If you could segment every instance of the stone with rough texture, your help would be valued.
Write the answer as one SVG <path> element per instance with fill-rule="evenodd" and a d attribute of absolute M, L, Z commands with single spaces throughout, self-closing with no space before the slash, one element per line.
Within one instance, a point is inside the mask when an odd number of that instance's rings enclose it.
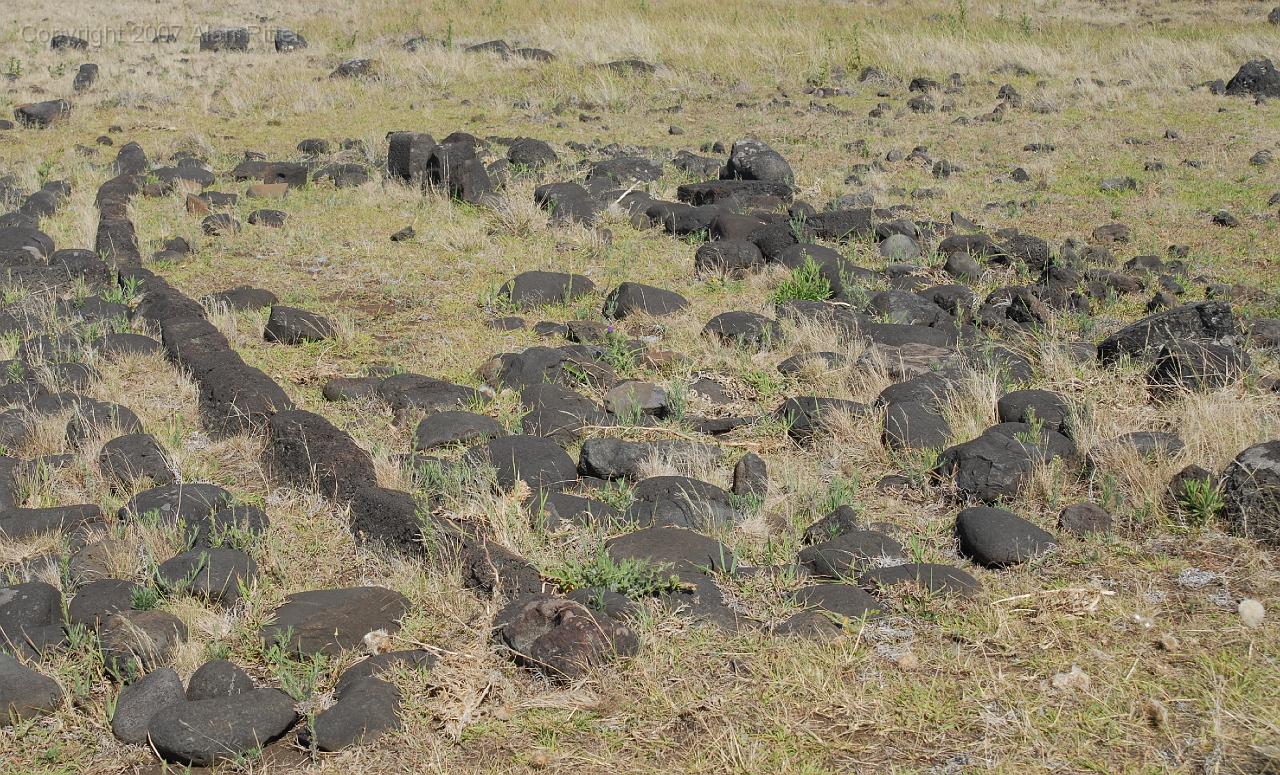
<path fill-rule="evenodd" d="M 228 548 L 197 548 L 180 554 L 160 564 L 156 571 L 156 578 L 171 592 L 179 594 L 185 593 L 194 594 L 213 602 L 228 605 L 233 604 L 241 598 L 241 588 L 249 588 L 257 577 L 257 564 L 245 552 Z"/>
<path fill-rule="evenodd" d="M 56 681 L 29 668 L 7 654 L 0 652 L 0 727 L 10 726 L 14 719 L 21 720 L 33 718 L 53 711 L 62 703 L 63 691 Z"/>
<path fill-rule="evenodd" d="M 818 609 L 851 620 L 866 618 L 876 618 L 884 612 L 885 607 L 879 600 L 858 586 L 840 583 L 825 583 L 812 586 L 802 587 L 791 595 L 792 600 L 797 604 L 809 609 Z"/>
<path fill-rule="evenodd" d="M 153 486 L 166 485 L 174 482 L 174 475 L 169 465 L 168 458 L 156 439 L 151 434 L 139 433 L 120 436 L 104 444 L 97 460 L 99 469 L 107 479 L 117 486 L 125 488 L 140 480 L 152 482 Z"/>
<path fill-rule="evenodd" d="M 841 505 L 825 516 L 812 524 L 804 531 L 803 539 L 806 544 L 813 544 L 827 541 L 849 532 L 861 529 L 861 523 L 855 510 L 850 505 Z"/>
<path fill-rule="evenodd" d="M 319 751 L 337 751 L 354 745 L 372 743 L 383 734 L 400 728 L 399 712 L 401 699 L 399 690 L 391 683 L 375 678 L 364 678 L 349 684 L 339 695 L 337 702 L 317 715 L 312 724 L 299 732 L 299 743 L 308 748 L 314 746 Z"/>
<path fill-rule="evenodd" d="M 367 678 L 388 678 L 397 671 L 429 670 L 436 663 L 436 656 L 426 649 L 410 649 L 406 650 L 377 654 L 357 663 L 343 672 L 336 683 L 335 694 L 341 696 L 351 686 Z"/>
<path fill-rule="evenodd" d="M 608 318 L 623 319 L 639 313 L 655 316 L 664 316 L 676 313 L 689 306 L 689 302 L 684 297 L 673 291 L 632 282 L 623 282 L 606 297 L 603 308 L 603 314 Z"/>
<path fill-rule="evenodd" d="M 981 589 L 981 584 L 970 574 L 953 566 L 929 563 L 907 563 L 868 570 L 856 580 L 859 585 L 874 592 L 890 589 L 899 585 L 915 585 L 932 595 L 970 597 L 976 595 Z"/>
<path fill-rule="evenodd" d="M 1203 391 L 1220 389 L 1246 373 L 1251 365 L 1248 353 L 1234 346 L 1209 342 L 1181 341 L 1165 344 L 1160 348 L 1154 364 L 1147 375 L 1147 381 L 1156 393 L 1168 393 L 1180 390 Z"/>
<path fill-rule="evenodd" d="M 757 453 L 747 452 L 735 465 L 733 472 L 732 492 L 739 497 L 750 496 L 764 497 L 768 490 L 768 470 L 766 462 Z"/>
<path fill-rule="evenodd" d="M 307 591 L 289 595 L 282 606 L 275 611 L 272 623 L 262 628 L 259 635 L 266 644 L 281 643 L 288 651 L 306 655 L 323 654 L 334 658 L 345 650 L 359 647 L 365 635 L 376 630 L 384 630 L 391 634 L 399 629 L 399 618 L 407 612 L 410 603 L 403 595 L 388 589 L 370 586 Z"/>
<path fill-rule="evenodd" d="M 1225 93 L 1230 96 L 1248 96 L 1274 98 L 1280 98 L 1280 73 L 1269 58 L 1246 61 L 1226 85 Z"/>
<path fill-rule="evenodd" d="M 589 609 L 577 602 L 549 595 L 538 595 L 514 600 L 496 616 L 495 625 L 496 638 L 511 651 L 516 662 L 554 678 L 573 680 L 616 657 L 634 654 L 639 648 L 638 638 L 627 626 L 608 618 L 595 616 Z"/>
<path fill-rule="evenodd" d="M 607 544 L 607 551 L 615 560 L 640 559 L 661 565 L 672 565 L 676 571 L 711 569 L 722 570 L 732 567 L 736 564 L 732 550 L 719 542 L 693 531 L 675 527 L 654 527 L 640 530 L 611 539 Z"/>
<path fill-rule="evenodd" d="M 1252 538 L 1273 547 L 1280 547 L 1280 441 L 1273 440 L 1251 446 L 1240 453 L 1227 467 L 1222 476 L 1222 487 L 1225 518 L 1230 529 L 1234 534 Z"/>
<path fill-rule="evenodd" d="M 555 442 L 542 437 L 523 435 L 512 435 L 491 440 L 486 444 L 472 449 L 467 456 L 471 461 L 490 464 L 495 469 L 498 485 L 505 490 L 509 490 L 522 481 L 535 491 L 548 488 L 559 489 L 577 479 L 576 468 L 571 457 Z"/>
<path fill-rule="evenodd" d="M 736 141 L 732 147 L 729 160 L 721 174 L 721 178 L 777 182 L 789 185 L 794 184 L 794 174 L 791 167 L 782 155 L 762 141 L 748 138 Z"/>
<path fill-rule="evenodd" d="M 526 310 L 550 304 L 566 304 L 584 295 L 594 291 L 594 284 L 585 276 L 559 272 L 539 271 L 529 271 L 518 275 L 508 282 L 500 289 L 499 294 L 517 308 Z"/>
<path fill-rule="evenodd" d="M 255 685 L 251 677 L 243 670 L 227 660 L 218 659 L 207 662 L 195 671 L 189 680 L 185 695 L 186 699 L 191 701 L 239 695 L 253 690 Z"/>
<path fill-rule="evenodd" d="M 956 521 L 956 533 L 962 553 L 981 565 L 993 568 L 1001 568 L 1023 563 L 1055 547 L 1057 543 L 1053 536 L 1023 518 L 1002 509 L 986 507 L 972 507 L 960 511 Z"/>
<path fill-rule="evenodd" d="M 263 335 L 267 341 L 291 345 L 325 340 L 333 338 L 336 332 L 332 323 L 325 317 L 300 309 L 278 305 L 272 307 Z"/>
<path fill-rule="evenodd" d="M 1205 301 L 1183 305 L 1148 316 L 1120 330 L 1103 340 L 1098 346 L 1098 358 L 1104 363 L 1111 363 L 1123 356 L 1138 357 L 1154 352 L 1165 344 L 1180 340 L 1220 341 L 1235 338 L 1239 333 L 1231 305 L 1222 301 Z"/>
<path fill-rule="evenodd" d="M 1085 536 L 1093 534 L 1101 534 L 1110 532 L 1112 524 L 1111 514 L 1105 509 L 1094 503 L 1085 502 L 1069 505 L 1060 512 L 1058 524 L 1059 529 L 1077 536 Z"/>
<path fill-rule="evenodd" d="M 146 743 L 148 728 L 152 719 L 160 710 L 185 701 L 186 697 L 180 677 L 171 667 L 161 667 L 123 688 L 117 700 L 111 720 L 112 733 L 121 741 L 132 744 Z"/>
<path fill-rule="evenodd" d="M 181 764 L 207 766 L 219 761 L 236 760 L 247 754 L 260 750 L 286 732 L 298 719 L 292 698 L 277 689 L 257 689 L 239 695 L 179 703 L 160 709 L 152 719 L 148 732 L 152 744 L 163 759 Z"/>
<path fill-rule="evenodd" d="M 111 673 L 125 679 L 158 667 L 169 659 L 177 647 L 186 641 L 188 633 L 185 624 L 173 614 L 159 610 L 120 610 L 107 618 L 99 630 L 99 637 L 104 664 Z"/>
<path fill-rule="evenodd" d="M 414 451 L 423 451 L 456 444 L 466 444 L 478 441 L 484 441 L 507 435 L 506 431 L 497 421 L 485 416 L 462 411 L 442 411 L 433 414 L 422 420 L 416 428 L 413 441 Z"/>
<path fill-rule="evenodd" d="M 975 439 L 946 449 L 942 452 L 933 474 L 953 483 L 958 491 L 989 503 L 1016 496 L 1030 475 L 1034 466 L 1044 455 L 1037 445 L 1028 443 L 1014 435 L 992 432 L 986 432 Z"/>
<path fill-rule="evenodd" d="M 816 575 L 839 579 L 854 578 L 877 563 L 888 561 L 901 561 L 906 553 L 900 543 L 886 535 L 875 531 L 856 530 L 844 533 L 829 540 L 806 547 L 800 551 L 796 562 L 806 567 Z"/>
<path fill-rule="evenodd" d="M 371 456 L 346 433 L 319 415 L 302 410 L 278 412 L 268 423 L 269 441 L 263 453 L 263 460 L 270 471 L 294 486 L 315 487 L 321 494 L 345 503 L 361 490 L 378 483 Z"/>
<path fill-rule="evenodd" d="M 0 588 L 0 648 L 8 648 L 19 654 L 39 654 L 49 647 L 63 644 L 65 640 L 62 629 L 62 596 L 57 587 L 38 581 L 24 583 Z"/>

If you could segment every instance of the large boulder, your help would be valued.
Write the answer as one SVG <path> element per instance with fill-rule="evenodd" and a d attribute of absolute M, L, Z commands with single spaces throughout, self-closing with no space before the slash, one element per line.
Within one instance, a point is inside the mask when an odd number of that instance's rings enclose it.
<path fill-rule="evenodd" d="M 628 627 L 614 620 L 597 615 L 580 603 L 550 595 L 535 595 L 515 599 L 499 612 L 494 624 L 497 639 L 510 650 L 516 663 L 542 672 L 550 677 L 573 680 L 615 657 L 633 654 L 639 649 L 638 639 Z"/>
<path fill-rule="evenodd" d="M 347 434 L 319 415 L 302 410 L 291 410 L 278 413 L 269 423 L 269 440 L 263 454 L 263 460 L 281 479 L 295 486 L 315 487 L 325 496 L 347 503 L 360 490 L 378 483 L 371 456 Z"/>
<path fill-rule="evenodd" d="M 0 727 L 10 726 L 13 722 L 31 718 L 51 712 L 61 704 L 64 692 L 56 681 L 29 668 L 7 654 L 0 652 Z"/>
<path fill-rule="evenodd" d="M 334 658 L 347 649 L 359 647 L 367 634 L 376 630 L 384 630 L 391 634 L 399 629 L 399 619 L 408 611 L 409 601 L 402 595 L 386 588 L 368 586 L 347 588 L 312 590 L 289 595 L 282 606 L 275 611 L 272 622 L 260 630 L 261 639 L 268 645 L 279 644 L 288 651 L 304 655 L 324 654 Z"/>
<path fill-rule="evenodd" d="M 1025 519 L 1003 509 L 987 507 L 973 507 L 962 510 L 957 516 L 955 529 L 961 552 L 977 563 L 990 568 L 1001 568 L 1025 562 L 1055 547 L 1057 543 L 1053 536 Z"/>
<path fill-rule="evenodd" d="M 264 747 L 284 734 L 298 720 L 293 698 L 277 689 L 257 689 L 237 695 L 176 703 L 160 709 L 152 719 L 148 729 L 148 737 L 158 754 L 167 761 L 202 767 L 221 761 L 233 761 Z"/>
<path fill-rule="evenodd" d="M 1269 58 L 1263 58 L 1246 62 L 1226 85 L 1226 94 L 1232 96 L 1247 96 L 1280 98 L 1280 73 Z"/>
<path fill-rule="evenodd" d="M 1202 301 L 1183 305 L 1148 316 L 1120 330 L 1103 340 L 1098 346 L 1098 358 L 1104 363 L 1111 363 L 1124 356 L 1139 357 L 1155 352 L 1163 345 L 1184 340 L 1228 342 L 1238 336 L 1239 332 L 1230 304 L 1222 301 Z"/>
<path fill-rule="evenodd" d="M 1240 453 L 1222 474 L 1223 512 L 1231 532 L 1258 540 L 1273 547 L 1280 547 L 1280 440 L 1273 440 L 1249 447 Z"/>
<path fill-rule="evenodd" d="M 720 174 L 723 179 L 735 179 L 769 181 L 790 185 L 794 183 L 794 174 L 792 168 L 782 155 L 762 141 L 753 139 L 742 139 L 733 144 L 728 162 Z"/>

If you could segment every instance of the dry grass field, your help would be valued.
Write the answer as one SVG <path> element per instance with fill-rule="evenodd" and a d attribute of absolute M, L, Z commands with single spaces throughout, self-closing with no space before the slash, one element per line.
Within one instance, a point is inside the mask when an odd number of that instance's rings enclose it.
<path fill-rule="evenodd" d="M 59 247 L 92 247 L 99 217 L 93 201 L 119 146 L 136 140 L 156 165 L 182 151 L 204 158 L 240 221 L 259 206 L 287 211 L 287 226 L 211 238 L 185 206 L 186 188 L 131 202 L 145 265 L 192 298 L 246 283 L 336 321 L 336 337 L 292 347 L 263 341 L 266 312 L 209 311 L 236 351 L 280 384 L 299 407 L 323 415 L 372 453 L 381 485 L 412 492 L 420 485 L 401 467 L 417 418 L 398 418 L 376 399 L 326 402 L 320 391 L 329 380 L 387 367 L 480 386 L 479 367 L 494 355 L 552 343 L 532 331 L 534 321 L 598 320 L 604 292 L 626 279 L 680 291 L 692 304 L 673 316 L 617 324 L 686 357 L 662 370 L 629 361 L 619 371 L 685 397 L 692 380 L 709 376 L 726 386 L 725 406 L 688 396 L 688 414 L 767 415 L 788 395 L 832 396 L 870 404 L 893 379 L 867 366 L 781 375 L 776 364 L 799 352 L 840 351 L 854 364 L 867 346 L 820 325 L 785 323 L 781 340 L 761 351 L 725 346 L 701 333 L 708 318 L 731 309 L 773 314 L 774 292 L 791 274 L 779 266 L 739 279 L 695 276 L 696 241 L 637 227 L 615 207 L 593 225 L 551 225 L 532 197 L 539 182 L 574 179 L 613 142 L 657 160 L 752 135 L 772 145 L 795 168 L 796 197 L 819 208 L 849 192 L 912 208 L 903 217 L 947 223 L 953 210 L 991 230 L 1015 228 L 1058 247 L 1116 221 L 1131 228 L 1131 241 L 1110 247 L 1119 262 L 1187 246 L 1186 302 L 1203 299 L 1208 280 L 1251 287 L 1231 302 L 1239 318 L 1280 318 L 1279 161 L 1251 163 L 1260 149 L 1280 156 L 1280 103 L 1214 95 L 1198 84 L 1231 77 L 1245 60 L 1280 56 L 1280 30 L 1260 3 L 1050 0 L 998 2 L 363 0 L 319 6 L 282 0 L 88 3 L 23 1 L 0 6 L 0 118 L 22 103 L 66 97 L 73 112 L 53 127 L 0 130 L 0 171 L 27 192 L 54 178 L 70 181 L 70 200 L 40 225 Z M 721 578 L 727 600 L 758 624 L 731 633 L 645 601 L 632 623 L 640 649 L 567 684 L 517 667 L 490 642 L 490 622 L 502 605 L 465 589 L 456 568 L 411 560 L 355 543 L 344 510 L 316 493 L 279 484 L 260 465 L 263 438 L 215 435 L 201 427 L 195 382 L 161 355 L 101 359 L 85 395 L 128 405 L 167 451 L 183 481 L 216 482 L 271 514 L 271 527 L 251 549 L 260 577 L 237 606 L 222 609 L 179 594 L 158 601 L 190 630 L 170 662 L 183 679 L 215 655 L 240 664 L 263 685 L 296 687 L 303 715 L 328 707 L 338 675 L 363 655 L 299 661 L 265 650 L 257 631 L 289 593 L 324 587 L 385 585 L 412 602 L 392 645 L 436 652 L 431 670 L 397 672 L 402 729 L 334 754 L 303 750 L 292 732 L 265 750 L 217 765 L 216 772 L 1253 773 L 1280 771 L 1280 570 L 1276 546 L 1228 534 L 1222 522 L 1169 508 L 1164 489 L 1190 463 L 1219 473 L 1247 446 L 1280 437 L 1277 356 L 1253 349 L 1253 372 L 1220 388 L 1151 401 L 1143 365 L 1073 358 L 1070 342 L 1095 342 L 1144 314 L 1151 288 L 1098 301 L 1088 315 L 1058 310 L 1042 330 L 1008 343 L 1036 364 L 1031 386 L 1061 393 L 1073 408 L 1073 440 L 1082 452 L 1130 431 L 1176 431 L 1186 446 L 1169 458 L 1101 451 L 1087 477 L 1058 464 L 1039 466 L 1007 509 L 1058 535 L 1058 549 L 1019 566 L 989 571 L 956 554 L 956 493 L 924 482 L 938 450 L 891 452 L 881 444 L 883 412 L 847 418 L 810 444 L 796 445 L 779 422 L 759 422 L 714 439 L 730 462 L 751 451 L 768 461 L 770 491 L 718 537 L 749 567 L 793 563 L 806 527 L 842 503 L 895 536 L 917 562 L 960 564 L 983 584 L 974 598 L 895 594 L 884 617 L 852 624 L 833 640 L 774 635 L 772 628 L 796 612 L 794 576 Z M 66 700 L 54 712 L 0 729 L 0 774 L 165 772 L 151 748 L 118 742 L 109 723 L 117 692 L 90 637 L 30 665 L 61 684 Z M 562 160 L 540 178 L 514 178 L 490 208 L 467 205 L 386 178 L 387 132 L 398 130 L 546 139 Z M 531 521 L 521 492 L 463 485 L 445 492 L 444 509 L 547 571 L 596 557 L 607 534 L 576 527 L 550 535 Z M 370 181 L 347 189 L 316 181 L 272 203 L 249 198 L 229 174 L 248 149 L 287 161 L 309 137 L 362 141 L 321 159 L 368 165 Z M 71 464 L 27 481 L 26 506 L 95 503 L 112 516 L 130 494 L 112 491 L 95 464 L 105 436 L 75 451 Z M 138 582 L 183 547 L 174 532 L 136 521 L 108 524 L 115 573 Z M 530 312 L 512 310 L 497 289 L 528 269 L 583 273 L 601 292 Z M 956 444 L 996 423 L 995 401 L 1011 387 L 996 373 L 972 368 L 944 410 Z M 1 584 L 37 579 L 64 587 L 65 537 L 0 538 Z M 1112 532 L 1080 539 L 1056 528 L 1064 505 L 1099 502 L 1114 516 Z M 65 415 L 49 418 L 15 456 L 28 459 L 65 452 Z M 464 46 L 497 38 L 555 52 L 550 63 L 464 52 Z M 200 52 L 199 30 L 250 26 L 249 52 Z M 692 437 L 676 418 L 654 427 L 618 426 L 592 432 L 638 440 Z M 908 111 L 908 81 L 925 76 L 946 85 L 954 72 L 961 88 L 933 90 L 934 113 Z M 1016 269 L 992 269 L 971 284 L 977 296 L 1036 279 Z M 519 397 L 502 390 L 483 411 L 517 430 Z M 375 78 L 329 78 L 336 65 L 355 56 L 376 60 Z M 940 179 L 929 162 L 885 159 L 921 146 L 960 169 Z M 874 240 L 839 246 L 859 266 L 885 267 Z M 269 35 L 279 26 L 304 33 L 307 49 L 277 55 Z M 670 166 L 649 192 L 664 200 L 695 178 Z M 732 465 L 697 462 L 691 474 L 729 490 Z M 8 282 L 4 304 L 51 307 L 50 300 Z M 67 31 L 91 41 L 87 51 L 50 51 L 50 34 Z M 654 74 L 618 73 L 598 65 L 630 57 L 657 64 Z M 82 61 L 100 65 L 98 84 L 76 93 L 70 81 Z M 1020 92 L 1022 105 L 988 121 L 1004 83 Z M 149 260 L 174 235 L 194 248 L 181 260 Z M 1236 608 L 1247 597 L 1268 611 L 1260 627 L 1246 626 Z M 485 321 L 522 313 L 531 327 L 501 332 Z M 1103 178 L 1134 177 L 1134 190 L 1100 191 Z M 916 260 L 940 284 L 945 255 Z M 889 491 L 876 482 L 901 473 L 918 485 Z M 407 51 L 402 43 L 419 34 L 447 44 Z M 0 360 L 14 357 L 22 338 L 0 339 Z M 655 459 L 650 475 L 691 471 Z M 1223 209 L 1240 220 L 1233 229 L 1211 221 Z M 397 243 L 388 236 L 410 224 L 417 236 Z M 859 81 L 868 66 L 885 77 Z"/>

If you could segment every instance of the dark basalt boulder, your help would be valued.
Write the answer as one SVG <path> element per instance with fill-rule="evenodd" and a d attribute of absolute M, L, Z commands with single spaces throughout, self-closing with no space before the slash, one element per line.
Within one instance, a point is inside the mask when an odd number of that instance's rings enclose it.
<path fill-rule="evenodd" d="M 1186 340 L 1193 340 L 1229 343 L 1240 335 L 1230 304 L 1222 301 L 1205 301 L 1183 305 L 1148 316 L 1120 330 L 1103 340 L 1098 346 L 1098 358 L 1104 363 L 1111 363 L 1124 356 L 1137 358 L 1155 352 L 1163 345 Z"/>
<path fill-rule="evenodd" d="M 298 719 L 293 698 L 277 689 L 256 689 L 237 695 L 177 703 L 160 709 L 149 724 L 148 735 L 152 745 L 163 759 L 181 764 L 205 767 L 220 761 L 235 761 L 252 752 L 260 750 L 283 735 Z"/>
<path fill-rule="evenodd" d="M 634 654 L 639 648 L 638 638 L 626 625 L 603 616 L 597 616 L 588 608 L 577 602 L 549 595 L 535 595 L 515 599 L 496 616 L 494 626 L 495 638 L 512 652 L 513 659 L 519 664 L 558 679 L 573 680 L 616 657 Z"/>
<path fill-rule="evenodd" d="M 956 522 L 956 533 L 962 553 L 981 565 L 992 568 L 1000 568 L 1023 563 L 1040 555 L 1057 546 L 1057 541 L 1053 536 L 1023 518 L 1002 509 L 986 507 L 973 507 L 962 510 L 958 515 Z"/>
<path fill-rule="evenodd" d="M 1246 61 L 1226 85 L 1225 92 L 1228 96 L 1246 96 L 1280 98 L 1280 73 L 1269 58 Z"/>
<path fill-rule="evenodd" d="M 545 305 L 567 303 L 594 291 L 594 284 L 585 276 L 559 272 L 537 271 L 522 272 L 499 289 L 499 294 L 517 308 L 526 310 Z"/>
<path fill-rule="evenodd" d="M 380 587 L 367 586 L 346 588 L 313 590 L 289 595 L 273 615 L 272 622 L 261 629 L 260 638 L 268 645 L 277 643 L 288 650 L 305 656 L 319 654 L 336 657 L 346 650 L 359 647 L 368 633 L 379 630 L 395 633 L 399 628 L 399 619 L 409 610 L 409 602 L 402 594 Z"/>
<path fill-rule="evenodd" d="M 316 487 L 321 494 L 346 503 L 361 489 L 378 484 L 371 457 L 349 435 L 319 415 L 301 410 L 279 412 L 270 421 L 268 427 L 268 442 L 263 454 L 263 460 L 269 470 L 293 486 Z"/>
<path fill-rule="evenodd" d="M 1251 538 L 1273 547 L 1280 547 L 1280 441 L 1269 441 L 1246 448 L 1228 465 L 1221 478 L 1224 507 L 1223 512 L 1230 531 L 1234 534 Z"/>

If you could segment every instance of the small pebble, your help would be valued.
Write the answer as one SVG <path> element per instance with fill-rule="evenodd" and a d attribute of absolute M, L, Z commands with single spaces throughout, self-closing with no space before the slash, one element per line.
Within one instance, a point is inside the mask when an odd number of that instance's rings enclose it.
<path fill-rule="evenodd" d="M 1250 598 L 1246 598 L 1239 602 L 1237 609 L 1242 622 L 1246 627 L 1253 628 L 1257 628 L 1262 625 L 1265 615 L 1265 610 L 1262 604 L 1257 600 Z"/>

